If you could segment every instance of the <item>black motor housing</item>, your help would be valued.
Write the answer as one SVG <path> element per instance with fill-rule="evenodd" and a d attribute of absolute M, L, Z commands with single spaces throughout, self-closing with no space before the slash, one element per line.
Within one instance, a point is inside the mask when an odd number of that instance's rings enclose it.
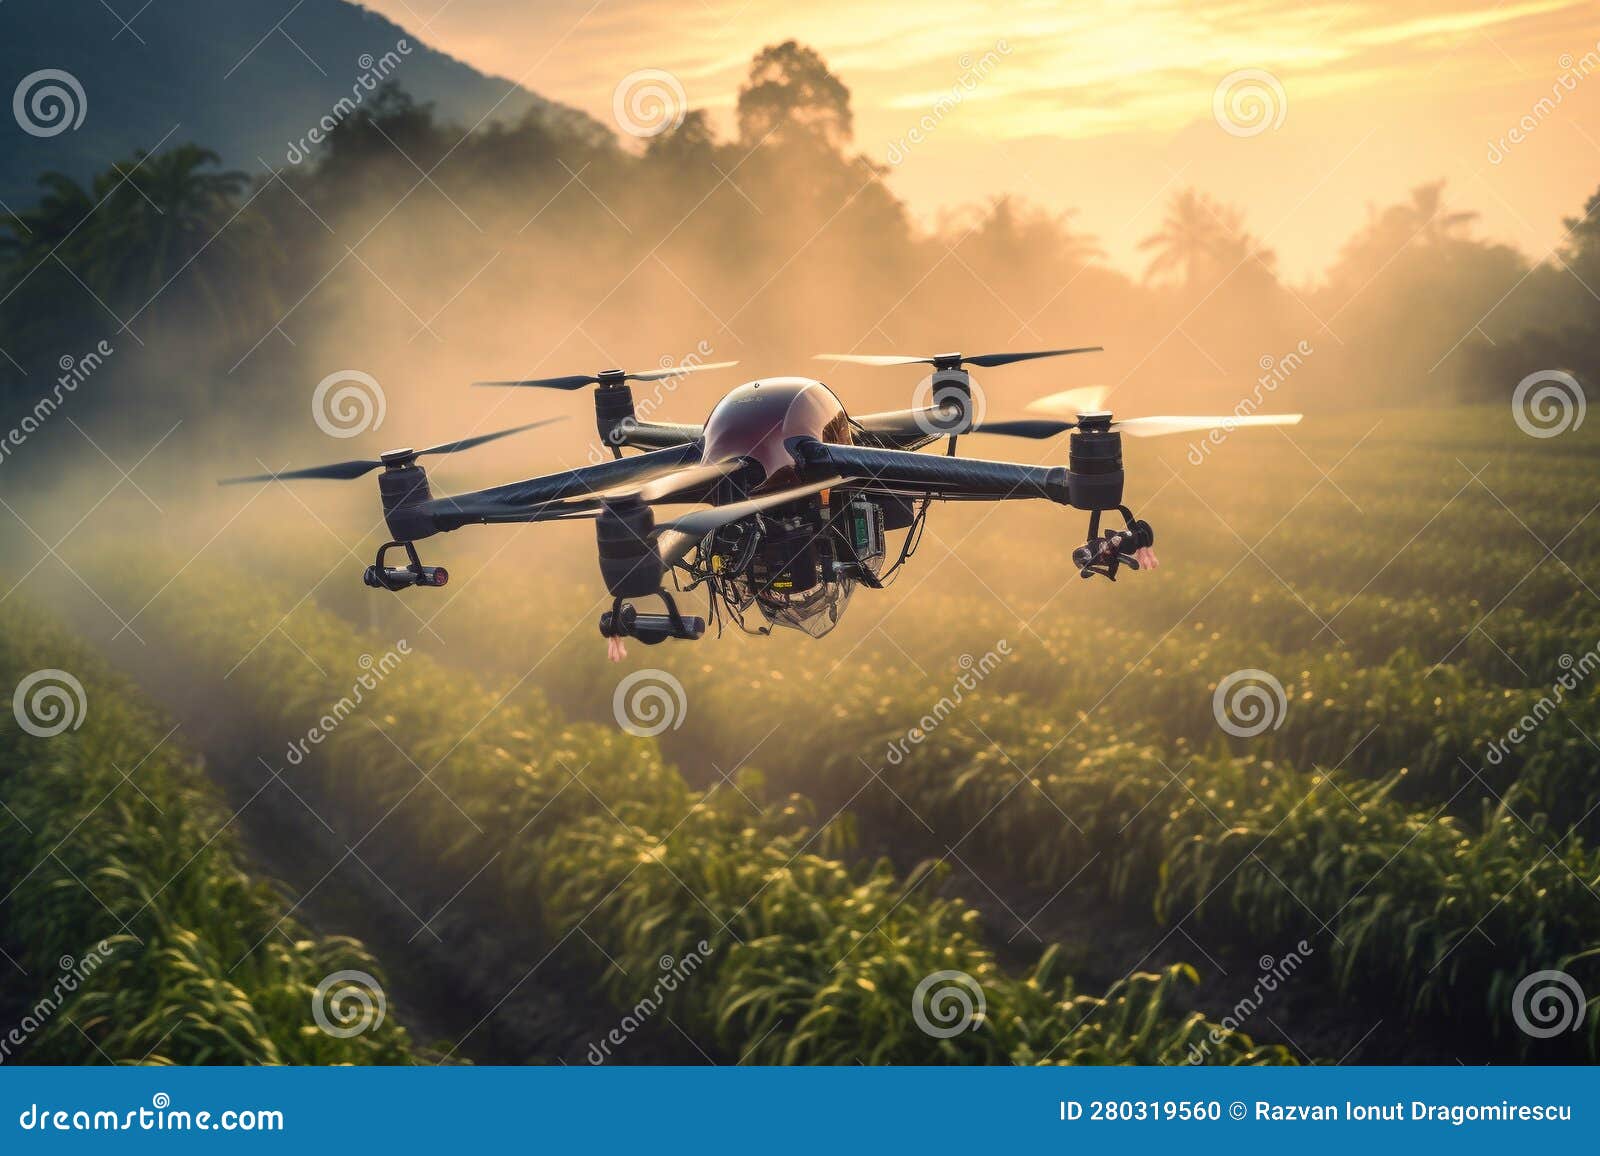
<path fill-rule="evenodd" d="M 1069 484 L 1069 501 L 1074 508 L 1091 511 L 1115 509 L 1122 504 L 1124 481 L 1120 434 L 1109 429 L 1109 417 L 1096 417 L 1080 419 L 1079 429 L 1071 435 L 1069 454 L 1070 473 Z"/>
<path fill-rule="evenodd" d="M 642 597 L 656 593 L 661 587 L 663 569 L 658 550 L 652 537 L 655 527 L 654 512 L 649 506 L 635 498 L 606 503 L 596 527 L 600 569 L 609 592 L 615 597 Z"/>
<path fill-rule="evenodd" d="M 399 542 L 409 542 L 429 537 L 439 531 L 433 520 L 422 508 L 432 497 L 425 469 L 412 462 L 399 467 L 389 466 L 378 477 L 380 496 L 388 528 L 393 539 Z"/>
<path fill-rule="evenodd" d="M 607 446 L 614 448 L 623 446 L 636 421 L 634 398 L 630 387 L 625 384 L 602 384 L 594 394 L 598 433 Z"/>

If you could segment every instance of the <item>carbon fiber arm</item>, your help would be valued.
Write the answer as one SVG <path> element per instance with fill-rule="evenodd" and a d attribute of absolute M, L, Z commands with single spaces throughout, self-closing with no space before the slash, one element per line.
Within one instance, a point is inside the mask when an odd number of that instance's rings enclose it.
<path fill-rule="evenodd" d="M 837 445 L 800 437 L 789 444 L 805 479 L 833 474 L 868 489 L 880 488 L 886 491 L 923 493 L 934 497 L 955 500 L 1043 499 L 1069 505 L 1069 472 L 1066 467 L 1048 467 L 924 454 L 902 450 Z"/>
<path fill-rule="evenodd" d="M 429 520 L 435 530 L 444 531 L 487 521 L 539 521 L 543 504 L 648 480 L 701 462 L 701 448 L 696 442 L 486 489 L 428 500 L 415 507 L 415 515 Z"/>
<path fill-rule="evenodd" d="M 703 437 L 703 426 L 693 424 L 644 422 L 640 421 L 626 427 L 625 445 L 645 449 L 671 448 L 700 442 Z"/>
<path fill-rule="evenodd" d="M 939 414 L 930 407 L 918 410 L 906 410 L 869 414 L 853 419 L 858 442 L 869 447 L 914 450 L 940 439 L 941 435 L 930 431 L 938 428 L 934 423 Z"/>

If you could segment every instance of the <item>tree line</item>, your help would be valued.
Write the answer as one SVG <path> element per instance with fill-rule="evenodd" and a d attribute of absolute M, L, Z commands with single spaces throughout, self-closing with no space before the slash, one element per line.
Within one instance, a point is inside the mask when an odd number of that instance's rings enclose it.
<path fill-rule="evenodd" d="M 734 135 L 719 138 L 703 109 L 639 145 L 576 113 L 538 108 L 519 121 L 468 128 L 445 121 L 393 83 L 337 125 L 314 156 L 255 175 L 223 168 L 217 153 L 197 142 L 117 160 L 85 184 L 55 171 L 40 175 L 38 201 L 0 220 L 0 384 L 12 410 L 49 387 L 63 358 L 104 339 L 140 353 L 118 367 L 119 389 L 189 404 L 225 405 L 327 372 L 324 349 L 452 373 L 464 346 L 481 355 L 484 371 L 529 369 L 557 349 L 567 359 L 640 346 L 669 355 L 708 335 L 718 351 L 794 360 L 824 346 L 913 352 L 1091 339 L 1119 351 L 1102 377 L 1146 383 L 1151 396 L 1221 403 L 1248 393 L 1265 365 L 1291 349 L 1315 349 L 1283 387 L 1298 405 L 1432 404 L 1503 399 L 1528 372 L 1558 368 L 1594 373 L 1600 313 L 1600 191 L 1568 223 L 1565 243 L 1545 262 L 1474 235 L 1475 214 L 1453 208 L 1443 182 L 1424 184 L 1401 203 L 1377 207 L 1310 284 L 1289 283 L 1241 210 L 1194 188 L 1177 191 L 1141 248 L 1147 265 L 1135 275 L 1116 270 L 1072 218 L 1005 195 L 921 227 L 886 182 L 887 168 L 854 149 L 849 89 L 814 51 L 790 41 L 758 52 L 739 96 Z"/>

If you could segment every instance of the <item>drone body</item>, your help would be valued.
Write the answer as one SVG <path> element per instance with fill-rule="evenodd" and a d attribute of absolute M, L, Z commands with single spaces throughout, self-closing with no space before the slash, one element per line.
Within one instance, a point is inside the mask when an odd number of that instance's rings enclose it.
<path fill-rule="evenodd" d="M 702 637 L 706 619 L 680 614 L 667 582 L 680 592 L 705 588 L 712 621 L 726 617 L 748 631 L 746 616 L 754 608 L 767 625 L 792 628 L 820 638 L 835 626 L 856 587 L 879 588 L 912 555 L 932 501 L 1044 500 L 1089 513 L 1088 540 L 1072 553 L 1073 565 L 1084 578 L 1155 566 L 1153 530 L 1123 505 L 1122 433 L 1138 436 L 1249 425 L 1294 424 L 1300 415 L 1116 419 L 1103 410 L 1104 390 L 1079 390 L 1049 398 L 1043 408 L 1075 413 L 1074 420 L 976 421 L 966 365 L 994 366 L 1093 349 L 1083 348 L 963 358 L 959 353 L 923 358 L 823 355 L 823 359 L 872 365 L 932 365 L 933 406 L 853 417 L 825 383 L 801 376 L 747 381 L 724 396 L 702 426 L 640 421 L 628 382 L 665 379 L 734 363 L 481 384 L 575 390 L 594 384 L 597 429 L 614 460 L 451 497 L 434 497 L 418 457 L 467 449 L 531 425 L 419 450 L 392 450 L 377 459 L 225 481 L 360 477 L 380 467 L 379 491 L 390 535 L 364 580 L 387 590 L 446 584 L 445 570 L 421 564 L 415 542 L 468 525 L 594 519 L 601 573 L 614 602 L 599 624 L 615 660 L 626 636 L 648 643 Z M 954 456 L 958 437 L 978 433 L 1044 439 L 1071 431 L 1068 465 L 1038 466 Z M 658 523 L 657 505 L 699 503 L 708 507 Z M 665 614 L 641 614 L 630 599 L 660 598 Z M 1124 527 L 1100 534 L 1104 512 L 1120 513 Z M 888 534 L 905 530 L 896 561 L 889 563 Z M 402 548 L 409 564 L 390 567 L 385 555 Z M 915 452 L 935 441 L 947 441 L 945 454 Z"/>

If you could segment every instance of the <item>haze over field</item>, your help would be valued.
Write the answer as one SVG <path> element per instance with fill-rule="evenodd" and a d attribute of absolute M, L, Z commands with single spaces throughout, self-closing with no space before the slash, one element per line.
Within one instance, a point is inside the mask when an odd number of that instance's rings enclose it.
<path fill-rule="evenodd" d="M 817 48 L 852 86 L 859 148 L 880 161 L 989 52 L 1004 41 L 1010 52 L 892 173 L 889 184 L 923 216 L 998 192 L 1014 192 L 1053 209 L 1073 208 L 1123 269 L 1138 267 L 1137 243 L 1157 216 L 1164 191 L 1194 183 L 1246 208 L 1296 280 L 1317 273 L 1363 219 L 1368 202 L 1392 202 L 1423 181 L 1448 178 L 1461 204 L 1482 213 L 1485 233 L 1542 257 L 1561 239 L 1559 217 L 1590 192 L 1600 155 L 1600 25 L 1588 0 L 1336 2 L 1285 5 L 1267 0 L 1144 0 L 1015 4 L 936 0 L 917 5 L 821 3 L 802 5 L 710 0 L 686 6 L 636 1 L 557 0 L 530 6 L 514 0 L 372 0 L 370 6 L 462 59 L 610 120 L 614 86 L 641 67 L 668 69 L 681 81 L 690 103 L 730 126 L 750 46 L 794 37 Z M 1214 92 L 1223 77 L 1244 69 L 1266 69 L 1281 82 L 1285 115 L 1279 128 L 1246 141 L 1225 136 L 1211 119 Z M 1490 154 L 1526 116 L 1539 127 L 1496 164 Z"/>

